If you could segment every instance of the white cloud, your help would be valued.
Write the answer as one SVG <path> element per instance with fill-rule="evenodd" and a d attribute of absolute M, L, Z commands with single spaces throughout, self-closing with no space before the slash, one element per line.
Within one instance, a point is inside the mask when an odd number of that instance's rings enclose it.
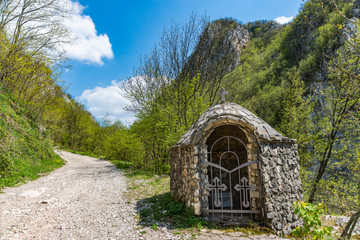
<path fill-rule="evenodd" d="M 65 44 L 64 49 L 69 57 L 75 60 L 102 65 L 104 58 L 111 59 L 114 57 L 111 44 L 109 38 L 107 34 L 98 34 L 95 25 L 90 16 L 84 15 L 82 14 L 85 7 L 78 3 L 71 0 L 64 0 L 73 8 L 73 12 L 70 17 L 64 20 L 64 25 L 69 29 L 70 33 L 75 40 L 72 44 L 66 45 Z"/>
<path fill-rule="evenodd" d="M 294 17 L 293 16 L 289 17 L 281 16 L 276 18 L 275 17 L 275 21 L 280 24 L 285 24 L 293 20 Z"/>
<path fill-rule="evenodd" d="M 38 51 L 39 47 L 42 46 L 42 50 L 51 58 L 57 59 L 65 51 L 66 55 L 71 59 L 102 65 L 105 58 L 112 59 L 114 56 L 109 38 L 107 34 L 98 34 L 94 23 L 91 17 L 83 14 L 85 7 L 80 4 L 77 0 L 52 0 L 30 1 L 25 14 L 20 20 L 18 16 L 23 10 L 24 0 L 14 0 L 5 5 L 9 12 L 8 21 L 4 27 L 10 39 L 12 39 L 15 28 L 21 19 L 21 24 L 23 37 L 33 39 L 25 46 L 30 50 L 34 50 Z M 69 34 L 63 33 L 63 27 L 67 29 Z"/>
<path fill-rule="evenodd" d="M 124 97 L 124 93 L 122 91 L 119 87 L 119 85 L 116 81 L 112 81 L 112 85 L 105 87 L 96 87 L 93 89 L 85 89 L 78 99 L 87 106 L 88 110 L 100 121 L 106 117 L 112 121 L 118 120 L 127 125 L 128 125 L 134 122 L 136 118 L 133 114 L 126 111 L 124 109 L 125 106 L 130 104 L 130 101 Z"/>

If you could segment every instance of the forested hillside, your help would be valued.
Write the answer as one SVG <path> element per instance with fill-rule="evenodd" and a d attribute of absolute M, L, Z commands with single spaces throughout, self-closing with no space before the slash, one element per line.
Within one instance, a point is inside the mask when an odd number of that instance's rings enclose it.
<path fill-rule="evenodd" d="M 30 111 L 23 107 L 12 97 L 2 89 L 0 91 L 0 158 L 0 188 L 7 186 L 12 186 L 21 181 L 37 178 L 39 173 L 44 173 L 52 170 L 55 168 L 62 166 L 63 162 L 54 152 L 52 148 L 52 142 L 48 135 L 48 132 L 43 127 L 38 125 L 28 117 Z"/>
<path fill-rule="evenodd" d="M 341 26 L 346 22 L 346 19 L 336 12 L 336 6 L 329 1 L 324 1 L 324 14 L 321 6 L 320 1 L 308 1 L 304 5 L 300 12 L 292 22 L 286 26 L 280 26 L 270 21 L 261 21 L 247 24 L 250 32 L 251 40 L 242 53 L 242 63 L 226 77 L 225 81 L 229 81 L 233 82 L 234 91 L 230 91 L 232 101 L 240 103 L 245 107 L 256 113 L 265 120 L 273 125 L 278 125 L 282 123 L 281 114 L 283 107 L 281 104 L 281 97 L 295 75 L 299 74 L 301 79 L 309 89 L 317 83 L 322 83 L 328 81 L 328 63 L 335 54 L 337 49 L 342 45 L 344 41 L 337 29 L 332 26 L 325 14 L 326 13 L 331 21 L 336 25 Z M 352 9 L 353 1 L 338 1 L 337 6 L 343 13 L 346 17 L 351 18 L 353 13 Z"/>

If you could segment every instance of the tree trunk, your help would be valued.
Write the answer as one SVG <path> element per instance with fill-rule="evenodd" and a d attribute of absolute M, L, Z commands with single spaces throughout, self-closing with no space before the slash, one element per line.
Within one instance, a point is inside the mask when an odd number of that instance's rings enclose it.
<path fill-rule="evenodd" d="M 360 217 L 360 210 L 359 210 L 351 217 L 346 226 L 342 234 L 339 239 L 339 240 L 350 239 L 351 239 L 352 232 L 353 232 L 356 226 L 356 224 Z"/>
<path fill-rule="evenodd" d="M 312 189 L 310 195 L 308 202 L 310 203 L 314 203 L 315 197 L 316 192 L 317 192 L 320 181 L 324 174 L 331 157 L 333 147 L 337 133 L 337 130 L 332 130 L 330 138 L 328 141 L 328 144 L 324 152 L 322 159 L 320 163 L 320 166 L 317 172 L 317 175 L 313 183 Z"/>

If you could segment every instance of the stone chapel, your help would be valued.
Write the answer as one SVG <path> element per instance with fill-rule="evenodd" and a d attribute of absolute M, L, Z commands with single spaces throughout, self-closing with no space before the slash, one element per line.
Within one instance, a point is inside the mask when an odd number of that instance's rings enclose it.
<path fill-rule="evenodd" d="M 299 172 L 298 156 L 296 141 L 283 136 L 264 121 L 238 104 L 223 102 L 209 108 L 190 128 L 177 144 L 170 149 L 171 175 L 171 192 L 174 197 L 193 209 L 196 214 L 210 221 L 218 222 L 227 225 L 245 225 L 251 223 L 256 223 L 270 227 L 277 235 L 289 234 L 293 228 L 297 226 L 299 221 L 293 214 L 292 206 L 294 201 L 302 200 L 303 196 Z"/>

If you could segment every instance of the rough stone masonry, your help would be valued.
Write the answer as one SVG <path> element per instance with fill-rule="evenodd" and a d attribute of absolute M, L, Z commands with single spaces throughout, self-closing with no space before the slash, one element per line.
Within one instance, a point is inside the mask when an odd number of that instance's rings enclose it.
<path fill-rule="evenodd" d="M 298 157 L 296 141 L 283 136 L 261 119 L 246 109 L 236 104 L 224 102 L 211 107 L 207 110 L 170 151 L 171 165 L 171 194 L 194 210 L 195 214 L 200 215 L 207 219 L 224 223 L 241 224 L 255 222 L 268 226 L 278 235 L 288 235 L 294 227 L 298 226 L 299 220 L 293 213 L 292 206 L 294 201 L 302 200 L 303 196 L 299 171 Z"/>

